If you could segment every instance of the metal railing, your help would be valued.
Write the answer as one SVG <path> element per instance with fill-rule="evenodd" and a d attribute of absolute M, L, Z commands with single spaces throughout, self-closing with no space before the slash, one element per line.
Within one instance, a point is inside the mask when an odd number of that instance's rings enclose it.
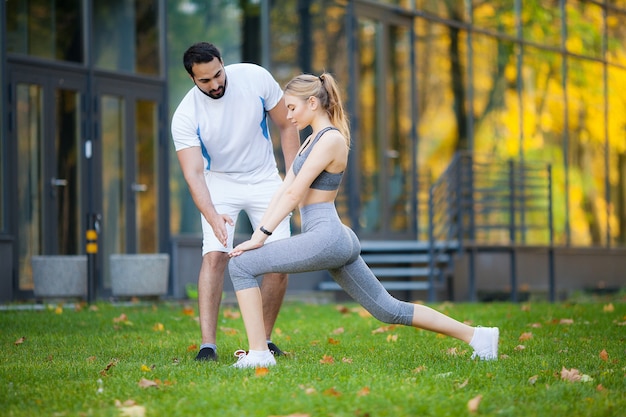
<path fill-rule="evenodd" d="M 551 164 L 532 161 L 518 161 L 514 160 L 500 161 L 466 152 L 458 152 L 445 171 L 430 188 L 429 205 L 430 280 L 431 285 L 444 279 L 445 271 L 436 268 L 435 261 L 440 254 L 466 250 L 469 256 L 469 283 L 470 297 L 475 301 L 475 250 L 509 251 L 511 258 L 511 300 L 517 301 L 515 248 L 519 246 L 535 246 L 546 247 L 549 252 L 549 298 L 554 301 L 553 211 L 552 173 Z"/>

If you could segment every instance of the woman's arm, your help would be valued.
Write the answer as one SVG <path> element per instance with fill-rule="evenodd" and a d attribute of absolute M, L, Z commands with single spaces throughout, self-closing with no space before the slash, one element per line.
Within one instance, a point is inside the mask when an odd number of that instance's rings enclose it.
<path fill-rule="evenodd" d="M 311 190 L 309 185 L 325 170 L 332 172 L 340 172 L 344 170 L 347 159 L 347 152 L 343 136 L 337 132 L 333 135 L 325 135 L 320 139 L 312 150 L 297 176 L 290 169 L 283 184 L 275 194 L 266 211 L 261 221 L 261 226 L 271 232 L 277 227 L 280 222 L 304 200 L 310 192 L 317 192 L 328 193 L 328 191 Z M 263 245 L 268 236 L 257 228 L 249 240 L 239 245 L 231 252 L 231 256 L 236 256 L 246 250 L 257 248 Z M 334 193 L 329 198 L 334 200 Z"/>

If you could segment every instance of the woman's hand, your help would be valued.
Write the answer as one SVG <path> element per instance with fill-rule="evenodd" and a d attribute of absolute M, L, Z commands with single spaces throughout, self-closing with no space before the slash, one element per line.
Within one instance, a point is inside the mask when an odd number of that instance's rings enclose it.
<path fill-rule="evenodd" d="M 243 242 L 235 247 L 229 254 L 230 258 L 235 257 L 240 255 L 244 252 L 250 250 L 256 249 L 262 246 L 263 246 L 263 242 L 253 241 L 254 240 L 249 240 L 244 242 Z"/>

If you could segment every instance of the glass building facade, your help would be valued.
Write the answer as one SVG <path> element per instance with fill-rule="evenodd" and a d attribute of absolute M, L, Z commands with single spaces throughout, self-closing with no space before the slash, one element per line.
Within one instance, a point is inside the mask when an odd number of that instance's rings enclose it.
<path fill-rule="evenodd" d="M 626 1 L 540 0 L 523 1 L 347 0 L 70 0 L 50 2 L 20 0 L 2 2 L 1 75 L 4 85 L 0 107 L 0 252 L 9 247 L 14 272 L 3 272 L 0 280 L 13 282 L 14 297 L 27 296 L 32 289 L 30 257 L 39 254 L 84 254 L 86 230 L 99 230 L 97 272 L 100 291 L 108 289 L 106 256 L 113 253 L 145 253 L 170 250 L 172 237 L 200 234 L 199 216 L 180 172 L 168 129 L 172 113 L 192 84 L 182 65 L 183 50 L 196 41 L 211 41 L 221 49 L 225 63 L 253 62 L 267 67 L 282 85 L 300 72 L 333 72 L 341 86 L 351 121 L 353 140 L 349 167 L 336 202 L 342 219 L 364 239 L 427 239 L 428 188 L 444 171 L 458 151 L 470 151 L 490 161 L 523 160 L 549 163 L 553 170 L 554 244 L 565 247 L 626 247 L 626 101 L 621 90 L 626 78 Z M 284 170 L 280 148 L 275 148 L 280 169 Z M 300 228 L 297 213 L 293 219 L 294 232 Z"/>

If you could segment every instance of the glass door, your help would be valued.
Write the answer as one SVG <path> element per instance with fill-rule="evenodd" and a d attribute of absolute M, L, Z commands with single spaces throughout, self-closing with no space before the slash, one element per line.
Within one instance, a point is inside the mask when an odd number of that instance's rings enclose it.
<path fill-rule="evenodd" d="M 159 243 L 161 238 L 160 211 L 159 174 L 161 170 L 161 158 L 168 153 L 165 148 L 161 153 L 159 137 L 160 128 L 158 87 L 153 93 L 145 93 L 149 88 L 131 83 L 111 82 L 105 79 L 99 79 L 96 83 L 96 93 L 98 104 L 99 141 L 95 145 L 96 153 L 100 155 L 100 175 L 101 199 L 97 204 L 101 209 L 101 239 L 105 287 L 110 285 L 108 259 L 111 254 L 136 253 L 157 253 L 160 247 Z"/>
<path fill-rule="evenodd" d="M 81 132 L 84 116 L 82 109 L 83 93 L 85 89 L 84 79 L 78 75 L 56 73 L 49 70 L 39 73 L 31 68 L 25 69 L 13 65 L 8 71 L 11 91 L 14 128 L 12 135 L 17 148 L 17 177 L 19 264 L 19 290 L 32 290 L 31 257 L 35 255 L 76 255 L 82 253 L 83 220 L 82 216 L 84 203 L 81 198 L 83 160 L 81 150 Z"/>
<path fill-rule="evenodd" d="M 358 139 L 354 145 L 358 146 L 360 197 L 359 231 L 361 237 L 379 239 L 416 239 L 416 188 L 414 175 L 415 157 L 415 143 L 412 96 L 413 84 L 411 46 L 411 18 L 383 12 L 373 5 L 358 3 L 355 8 L 357 18 L 356 57 L 357 69 L 356 110 L 358 114 Z"/>

